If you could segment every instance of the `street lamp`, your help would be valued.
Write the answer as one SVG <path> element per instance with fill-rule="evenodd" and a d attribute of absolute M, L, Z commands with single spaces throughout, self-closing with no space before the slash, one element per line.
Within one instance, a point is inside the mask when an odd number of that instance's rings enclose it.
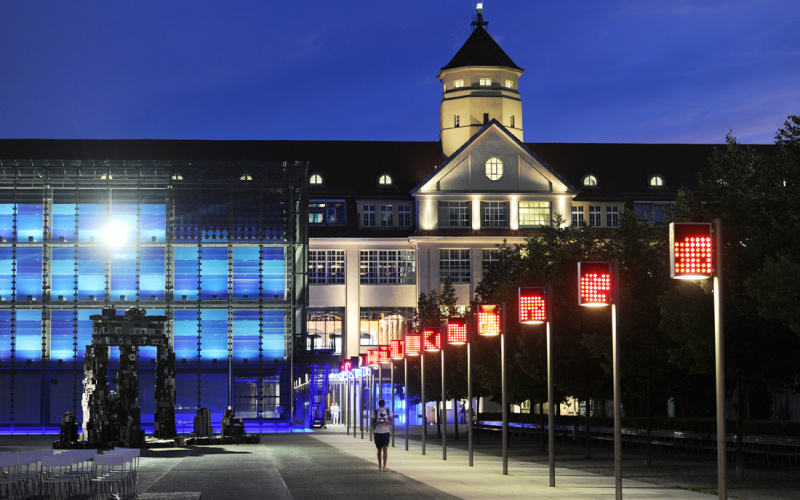
<path fill-rule="evenodd" d="M 519 307 L 520 323 L 534 325 L 546 323 L 548 397 L 548 434 L 550 487 L 555 487 L 555 408 L 552 369 L 551 326 L 552 315 L 551 311 L 552 301 L 552 292 L 549 285 L 547 289 L 539 287 L 519 287 Z"/>
<path fill-rule="evenodd" d="M 406 418 L 405 427 L 405 451 L 408 451 L 409 447 L 409 427 L 408 380 L 408 358 L 422 355 L 421 354 L 421 338 L 420 334 L 408 333 L 405 336 L 404 349 L 405 347 L 405 357 L 404 372 L 406 396 L 405 414 Z M 424 388 L 422 390 L 424 393 Z"/>
<path fill-rule="evenodd" d="M 389 351 L 390 365 L 391 369 L 390 374 L 391 398 L 391 403 L 393 422 L 397 419 L 394 413 L 395 409 L 395 397 L 394 374 L 394 360 L 405 359 L 404 350 L 404 341 L 397 339 L 390 340 Z M 393 424 L 392 441 L 392 447 L 395 447 L 395 433 Z M 406 398 L 404 403 L 404 407 L 407 407 L 407 391 L 406 393 Z M 407 385 L 404 385 L 404 391 L 407 389 Z"/>
<path fill-rule="evenodd" d="M 500 336 L 501 370 L 501 383 L 502 425 L 502 445 L 503 467 L 503 475 L 508 475 L 508 421 L 507 398 L 506 358 L 505 353 L 505 304 L 495 305 L 480 305 L 478 311 L 478 334 L 485 336 Z"/>
<path fill-rule="evenodd" d="M 716 405 L 717 433 L 718 492 L 720 500 L 727 498 L 726 474 L 726 457 L 725 390 L 724 327 L 723 319 L 722 276 L 722 261 L 721 254 L 722 242 L 721 219 L 716 219 L 711 223 L 669 223 L 670 243 L 670 274 L 673 279 L 693 280 L 713 278 L 715 339 Z"/>
<path fill-rule="evenodd" d="M 618 316 L 617 305 L 619 301 L 618 286 L 618 263 L 615 259 L 613 265 L 609 262 L 578 262 L 579 298 L 579 305 L 587 307 L 604 307 L 611 306 L 612 331 L 613 398 L 614 402 L 614 439 L 615 461 L 615 491 L 617 500 L 622 500 L 621 457 L 622 453 L 621 438 L 621 383 L 619 365 L 619 341 L 617 333 L 617 320 Z"/>
<path fill-rule="evenodd" d="M 437 352 L 441 350 L 441 333 L 439 328 L 428 327 L 423 329 L 422 342 L 423 352 Z M 425 393 L 424 370 L 424 354 L 420 356 L 421 376 L 421 396 L 422 412 L 423 416 L 422 421 L 423 426 L 422 433 L 422 455 L 426 454 L 427 413 Z"/>
<path fill-rule="evenodd" d="M 448 318 L 447 329 L 447 345 L 467 345 L 467 378 L 468 392 L 467 396 L 470 407 L 468 430 L 469 448 L 469 465 L 472 466 L 472 424 L 471 411 L 472 405 L 471 382 L 471 362 L 469 336 L 469 323 L 465 318 L 455 317 Z M 454 406 L 454 425 L 458 426 L 456 409 Z M 443 400 L 444 398 L 444 371 L 443 373 Z M 444 358 L 443 361 L 443 371 L 444 369 Z"/>

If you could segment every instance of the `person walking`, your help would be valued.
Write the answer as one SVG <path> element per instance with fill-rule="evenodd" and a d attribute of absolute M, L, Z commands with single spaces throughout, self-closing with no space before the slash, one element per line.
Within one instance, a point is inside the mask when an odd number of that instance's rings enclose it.
<path fill-rule="evenodd" d="M 463 402 L 461 402 L 461 406 L 460 413 L 461 416 L 460 423 L 463 424 L 466 422 L 465 416 L 466 412 L 465 407 L 465 403 Z"/>
<path fill-rule="evenodd" d="M 388 452 L 388 448 L 390 441 L 393 424 L 393 416 L 391 410 L 385 407 L 385 400 L 381 399 L 378 404 L 379 408 L 374 411 L 373 420 L 373 426 L 374 442 L 377 449 L 377 454 L 379 471 L 389 471 L 386 467 Z"/>
<path fill-rule="evenodd" d="M 338 404 L 339 403 L 334 402 L 331 406 L 331 414 L 332 424 L 339 424 L 340 416 L 340 408 Z"/>

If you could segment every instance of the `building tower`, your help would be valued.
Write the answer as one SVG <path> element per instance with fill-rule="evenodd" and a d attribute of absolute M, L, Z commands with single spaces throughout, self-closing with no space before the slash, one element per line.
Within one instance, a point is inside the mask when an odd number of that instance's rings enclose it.
<path fill-rule="evenodd" d="M 502 124 L 521 141 L 523 140 L 522 111 L 521 100 L 518 88 L 518 81 L 524 70 L 518 67 L 484 29 L 489 23 L 483 20 L 482 3 L 477 3 L 477 13 L 472 23 L 473 32 L 450 62 L 439 70 L 437 77 L 443 84 L 443 95 L 440 107 L 440 138 L 444 155 L 449 156 L 457 150 L 487 123 L 494 118 Z"/>

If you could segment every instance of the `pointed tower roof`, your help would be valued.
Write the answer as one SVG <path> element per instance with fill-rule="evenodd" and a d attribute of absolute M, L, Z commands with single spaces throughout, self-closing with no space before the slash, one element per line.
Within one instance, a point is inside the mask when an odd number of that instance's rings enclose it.
<path fill-rule="evenodd" d="M 447 65 L 441 68 L 442 71 L 459 67 L 480 66 L 503 67 L 521 70 L 493 39 L 488 33 L 484 27 L 489 23 L 484 21 L 480 9 L 476 21 L 472 22 L 473 32 L 461 48 Z"/>

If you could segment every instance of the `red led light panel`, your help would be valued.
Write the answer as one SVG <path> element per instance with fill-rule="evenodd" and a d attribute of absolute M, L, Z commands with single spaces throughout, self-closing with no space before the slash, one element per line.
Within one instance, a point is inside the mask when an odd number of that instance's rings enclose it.
<path fill-rule="evenodd" d="M 481 335 L 489 336 L 500 335 L 501 326 L 501 321 L 498 305 L 480 305 L 478 313 L 478 333 Z"/>
<path fill-rule="evenodd" d="M 611 304 L 611 265 L 607 262 L 580 262 L 578 265 L 579 279 L 579 304 L 585 306 L 605 306 Z"/>
<path fill-rule="evenodd" d="M 421 352 L 421 334 L 406 334 L 405 339 L 405 350 L 407 356 L 419 356 Z"/>
<path fill-rule="evenodd" d="M 447 340 L 448 344 L 460 345 L 468 343 L 468 336 L 467 321 L 463 318 L 449 318 L 447 328 Z"/>
<path fill-rule="evenodd" d="M 391 362 L 390 357 L 390 346 L 386 345 L 379 346 L 378 359 L 378 363 L 383 364 L 388 364 Z"/>
<path fill-rule="evenodd" d="M 672 278 L 693 280 L 710 278 L 713 273 L 712 236 L 710 223 L 670 223 L 670 261 Z"/>
<path fill-rule="evenodd" d="M 352 362 L 349 360 L 342 362 L 340 368 L 340 372 L 347 372 L 351 371 L 352 367 Z"/>
<path fill-rule="evenodd" d="M 404 359 L 404 342 L 401 340 L 390 340 L 390 358 L 393 360 Z"/>
<path fill-rule="evenodd" d="M 545 294 L 544 288 L 526 287 L 519 287 L 519 300 L 520 322 L 527 324 L 540 324 L 547 321 Z"/>
<path fill-rule="evenodd" d="M 367 366 L 374 366 L 378 364 L 379 356 L 379 351 L 376 349 L 372 349 L 367 351 Z"/>
<path fill-rule="evenodd" d="M 441 350 L 441 334 L 438 328 L 426 328 L 423 333 L 424 339 L 424 350 L 427 352 L 435 352 Z"/>

